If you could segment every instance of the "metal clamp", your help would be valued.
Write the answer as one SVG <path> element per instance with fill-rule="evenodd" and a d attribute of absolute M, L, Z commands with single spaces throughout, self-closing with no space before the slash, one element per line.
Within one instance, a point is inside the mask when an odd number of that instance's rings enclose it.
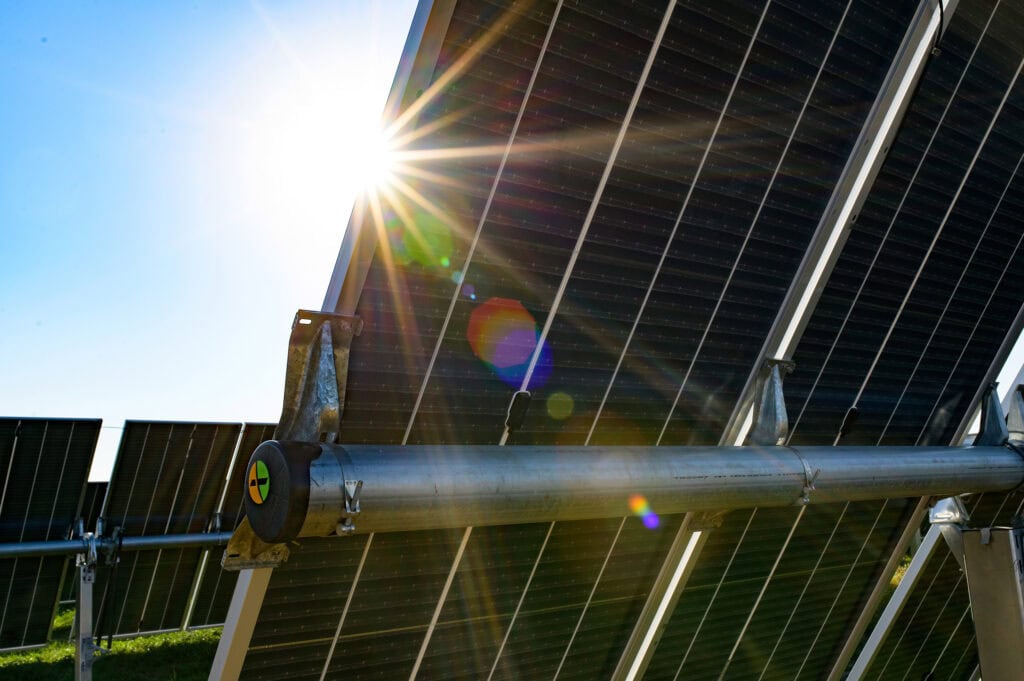
<path fill-rule="evenodd" d="M 92 568 L 96 566 L 98 561 L 98 549 L 100 542 L 98 537 L 90 532 L 86 532 L 81 536 L 84 552 L 77 555 L 76 565 Z"/>
<path fill-rule="evenodd" d="M 815 490 L 815 482 L 821 471 L 817 469 L 812 470 L 809 464 L 800 454 L 796 449 L 789 449 L 797 458 L 800 462 L 804 473 L 804 483 L 801 495 L 794 503 L 794 505 L 803 506 L 810 504 L 810 493 Z"/>
<path fill-rule="evenodd" d="M 352 480 L 346 479 L 344 482 L 344 506 L 343 521 L 337 525 L 336 532 L 338 536 L 350 534 L 355 531 L 354 519 L 358 516 L 361 511 L 360 504 L 360 496 L 363 485 L 363 480 Z"/>
<path fill-rule="evenodd" d="M 1009 450 L 1017 454 L 1017 456 L 1024 460 L 1024 442 L 1010 439 L 1004 445 Z M 1024 493 L 1024 480 L 1021 480 L 1021 483 L 1014 487 L 1010 494 L 1019 494 Z"/>

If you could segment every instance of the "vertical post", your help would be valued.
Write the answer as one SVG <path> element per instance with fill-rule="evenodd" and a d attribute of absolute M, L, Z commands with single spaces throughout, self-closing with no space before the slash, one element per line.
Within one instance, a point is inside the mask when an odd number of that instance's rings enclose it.
<path fill-rule="evenodd" d="M 272 572 L 272 568 L 241 569 L 230 605 L 220 643 L 216 652 L 209 676 L 209 681 L 235 681 L 239 678 L 249 644 Z"/>
<path fill-rule="evenodd" d="M 92 625 L 93 621 L 93 585 L 95 581 L 95 563 L 89 561 L 89 554 L 79 554 L 76 561 L 78 572 L 78 587 L 76 599 L 75 638 L 75 681 L 92 681 L 92 669 L 94 654 L 94 649 Z"/>

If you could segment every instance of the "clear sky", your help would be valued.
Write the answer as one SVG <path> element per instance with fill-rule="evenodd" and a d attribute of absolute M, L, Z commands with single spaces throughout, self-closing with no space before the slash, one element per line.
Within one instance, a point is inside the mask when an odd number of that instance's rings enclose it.
<path fill-rule="evenodd" d="M 319 310 L 360 179 L 352 150 L 379 119 L 415 7 L 414 0 L 274 2 L 38 2 L 0 3 L 0 416 L 102 417 L 105 427 L 92 478 L 107 478 L 124 419 L 276 420 L 279 414 L 287 343 L 292 316 L 299 307 Z"/>

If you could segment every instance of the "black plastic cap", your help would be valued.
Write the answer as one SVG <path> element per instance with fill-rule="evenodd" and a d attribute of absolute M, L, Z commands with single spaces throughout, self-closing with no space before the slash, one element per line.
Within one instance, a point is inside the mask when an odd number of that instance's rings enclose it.
<path fill-rule="evenodd" d="M 243 497 L 246 514 L 255 533 L 260 539 L 268 543 L 282 543 L 296 538 L 305 520 L 309 501 L 310 463 L 320 455 L 321 449 L 319 445 L 295 442 L 280 442 L 273 440 L 260 444 L 251 456 L 246 469 Z"/>

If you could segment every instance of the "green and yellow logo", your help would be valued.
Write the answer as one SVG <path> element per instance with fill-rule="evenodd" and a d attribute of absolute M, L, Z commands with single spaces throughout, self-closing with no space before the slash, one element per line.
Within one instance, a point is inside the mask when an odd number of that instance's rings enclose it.
<path fill-rule="evenodd" d="M 248 488 L 249 496 L 255 504 L 262 504 L 266 499 L 269 493 L 270 482 L 268 469 L 265 463 L 261 460 L 257 460 L 250 465 L 248 477 Z"/>

